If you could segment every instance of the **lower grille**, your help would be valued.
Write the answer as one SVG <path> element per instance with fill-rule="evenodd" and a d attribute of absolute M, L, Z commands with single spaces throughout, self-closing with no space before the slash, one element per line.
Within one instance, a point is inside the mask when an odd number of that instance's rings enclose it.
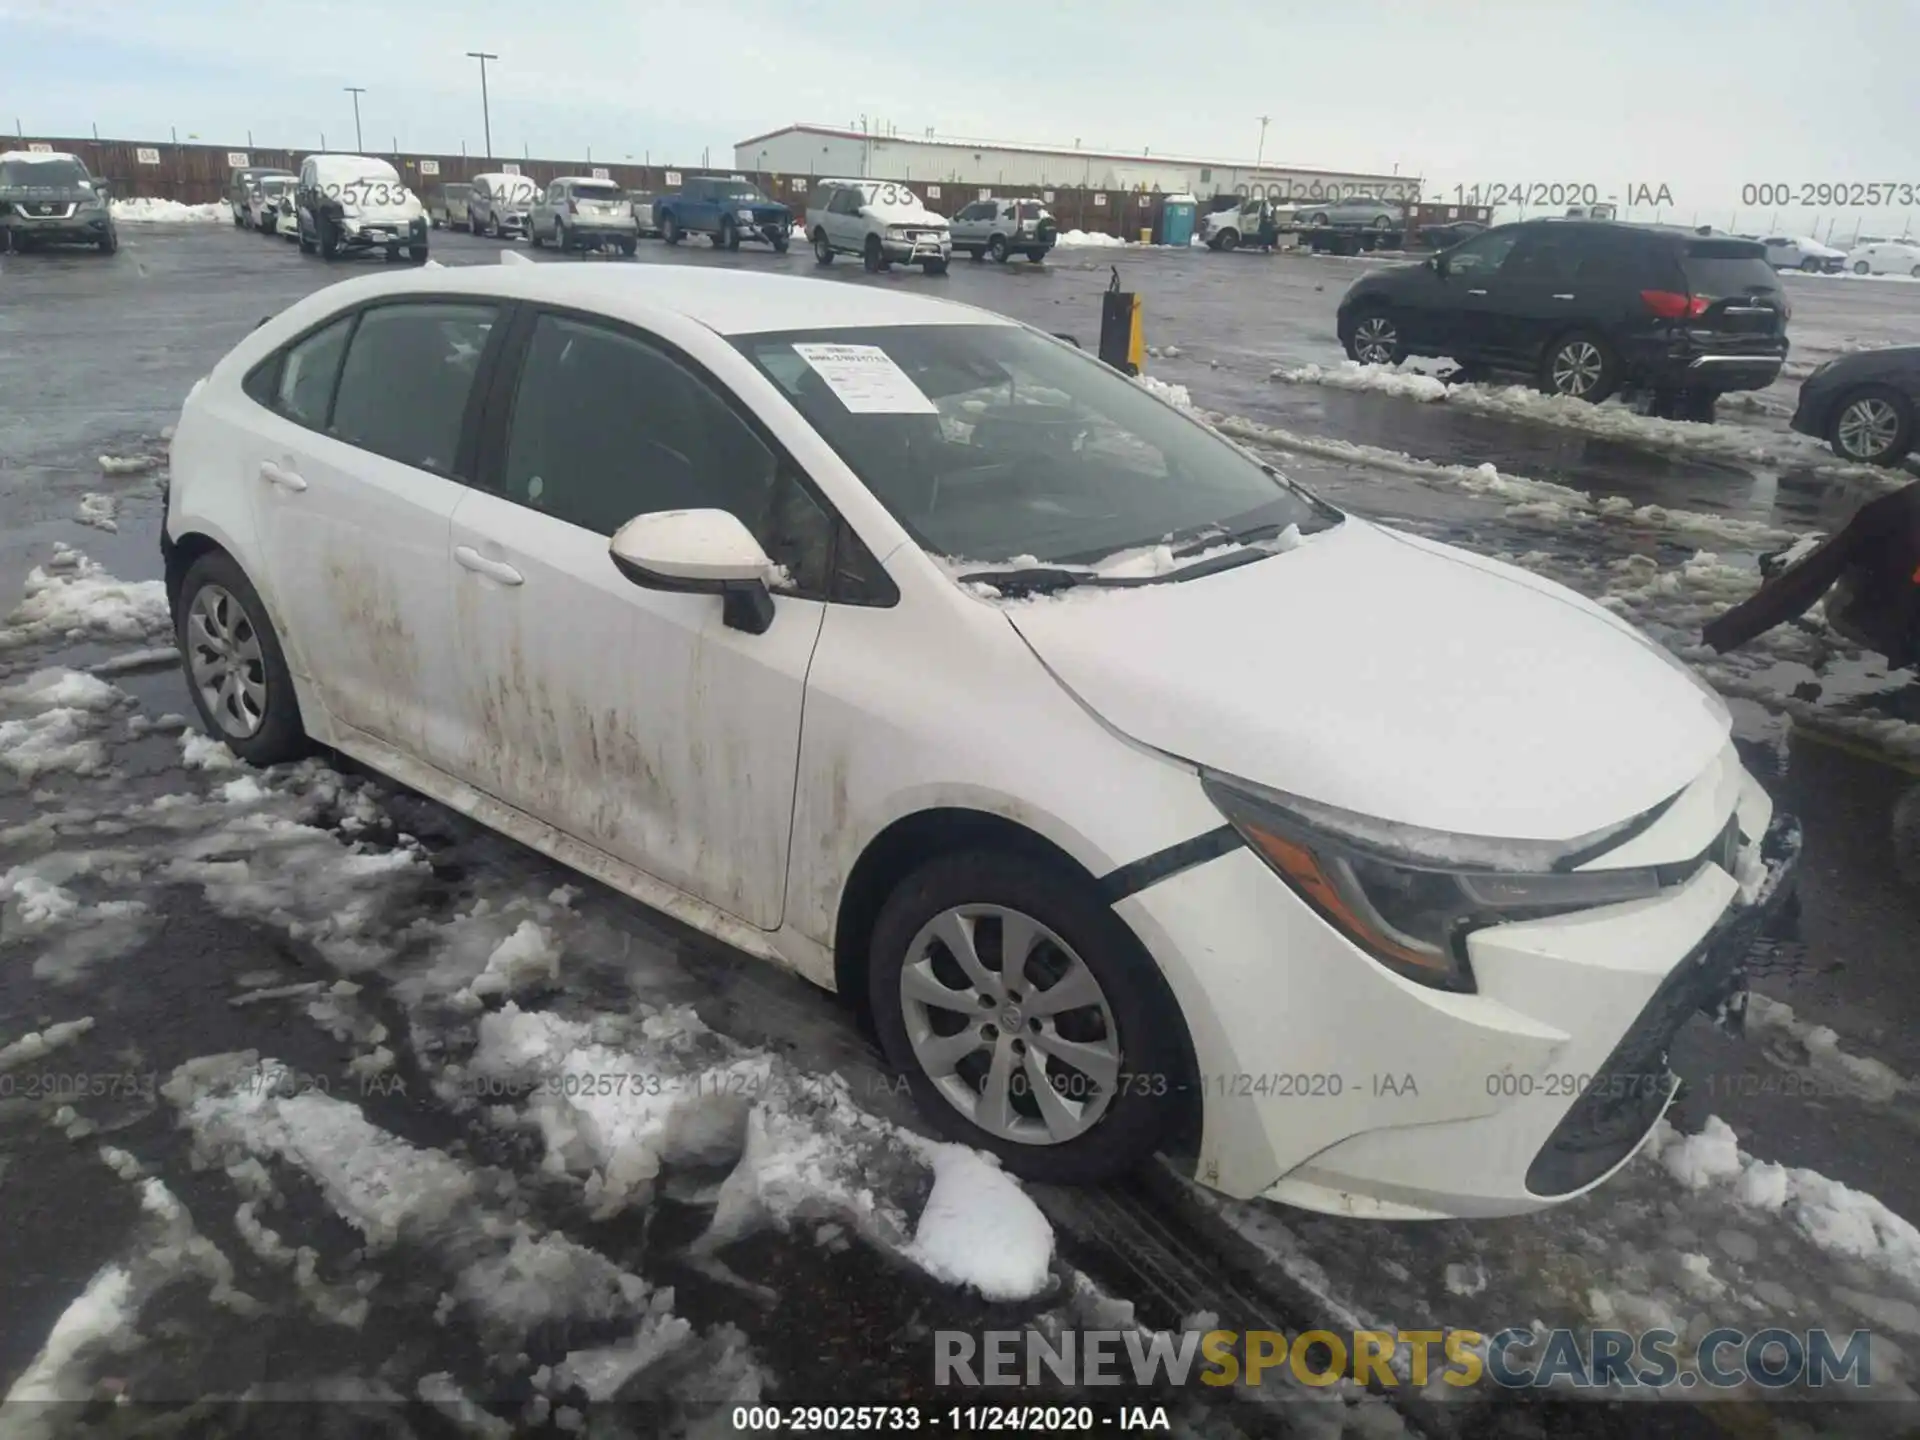
<path fill-rule="evenodd" d="M 1712 1013 L 1742 997 L 1746 983 L 1744 964 L 1766 922 L 1787 899 L 1800 848 L 1800 826 L 1791 816 L 1776 816 L 1760 846 L 1767 877 L 1753 903 L 1737 905 L 1671 973 L 1557 1126 L 1530 1166 L 1526 1179 L 1527 1190 L 1545 1199 L 1571 1193 L 1599 1179 L 1634 1150 L 1663 1112 L 1677 1082 L 1667 1062 L 1673 1040 L 1696 1010 Z"/>

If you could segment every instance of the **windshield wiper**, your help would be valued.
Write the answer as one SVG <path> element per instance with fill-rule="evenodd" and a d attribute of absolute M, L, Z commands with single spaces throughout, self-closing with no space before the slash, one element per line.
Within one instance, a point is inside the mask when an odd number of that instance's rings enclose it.
<path fill-rule="evenodd" d="M 1194 528 L 1179 537 L 1186 542 L 1170 550 L 1175 559 L 1188 558 L 1225 544 L 1245 544 L 1272 538 L 1297 521 L 1285 520 L 1261 523 L 1237 529 L 1217 524 Z"/>
<path fill-rule="evenodd" d="M 1083 584 L 1100 584 L 1109 583 L 1093 571 L 1055 566 L 1032 566 L 995 570 L 991 569 L 972 572 L 958 577 L 962 583 L 980 583 L 992 586 L 1004 596 L 1048 594 Z"/>

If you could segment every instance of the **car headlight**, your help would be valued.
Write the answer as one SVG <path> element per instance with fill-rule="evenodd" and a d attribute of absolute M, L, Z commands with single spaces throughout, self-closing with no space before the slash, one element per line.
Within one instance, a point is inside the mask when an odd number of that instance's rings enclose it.
<path fill-rule="evenodd" d="M 754 219 L 753 212 L 749 209 L 741 209 L 736 212 L 736 218 L 742 222 L 751 223 Z"/>
<path fill-rule="evenodd" d="M 1455 835 L 1365 817 L 1204 770 L 1201 781 L 1209 798 L 1263 861 L 1318 914 L 1359 948 L 1404 978 L 1435 988 L 1464 992 L 1476 989 L 1464 944 L 1469 933 L 1486 926 L 1649 897 L 1659 893 L 1666 879 L 1657 866 L 1581 873 L 1573 868 L 1624 837 L 1648 817 L 1637 816 L 1592 834 L 1560 842 L 1522 841 Z"/>

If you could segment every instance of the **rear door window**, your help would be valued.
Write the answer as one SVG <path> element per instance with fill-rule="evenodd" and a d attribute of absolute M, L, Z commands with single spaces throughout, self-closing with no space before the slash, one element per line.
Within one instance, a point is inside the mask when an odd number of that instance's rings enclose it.
<path fill-rule="evenodd" d="M 272 408 L 291 421 L 315 429 L 323 429 L 355 316 L 348 316 L 303 339 L 285 353 L 271 401 Z"/>
<path fill-rule="evenodd" d="M 1763 247 L 1755 242 L 1732 239 L 1702 239 L 1686 241 L 1682 265 L 1692 292 L 1699 295 L 1718 296 L 1741 294 L 1756 289 L 1771 291 L 1779 289 L 1778 277 L 1767 261 Z"/>
<path fill-rule="evenodd" d="M 452 475 L 464 420 L 483 353 L 498 312 L 490 305 L 428 302 L 379 306 L 364 312 L 343 364 L 327 431 L 336 439 L 399 462 L 444 475 Z"/>

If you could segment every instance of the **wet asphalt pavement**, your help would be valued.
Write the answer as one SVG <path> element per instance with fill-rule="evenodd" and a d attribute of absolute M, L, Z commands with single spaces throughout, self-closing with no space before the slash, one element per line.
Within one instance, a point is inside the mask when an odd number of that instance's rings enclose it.
<path fill-rule="evenodd" d="M 1041 1195 L 1060 1241 L 1053 1294 L 998 1307 L 905 1265 L 885 1224 L 851 1223 L 829 1204 L 762 1225 L 715 1253 L 700 1244 L 735 1152 L 687 1162 L 642 1210 L 588 1217 L 527 1134 L 447 1100 L 474 1018 L 445 1011 L 430 980 L 519 916 L 562 938 L 568 961 L 555 1009 L 579 1021 L 685 1004 L 727 1042 L 805 1074 L 850 1076 L 861 1106 L 913 1127 L 838 1004 L 379 780 L 310 763 L 251 795 L 237 770 L 184 768 L 176 717 L 192 713 L 177 671 L 162 663 L 109 677 L 124 694 L 101 724 L 107 759 L 89 774 L 0 775 L 0 874 L 50 855 L 84 856 L 50 878 L 94 907 L 90 929 L 35 918 L 19 886 L 0 920 L 0 1046 L 81 1016 L 94 1023 L 48 1058 L 15 1063 L 0 1109 L 0 1384 L 47 1360 L 50 1331 L 101 1269 L 131 1254 L 173 1255 L 174 1270 L 134 1278 L 139 1330 L 92 1356 L 84 1392 L 168 1401 L 271 1384 L 350 1383 L 363 1398 L 426 1396 L 440 1373 L 528 1429 L 594 1414 L 592 1393 L 547 1374 L 563 1355 L 633 1333 L 633 1314 L 448 1307 L 477 1263 L 431 1216 L 384 1250 L 354 1223 L 353 1188 L 300 1142 L 234 1136 L 142 1086 L 76 1097 L 27 1093 L 27 1075 L 167 1075 L 195 1057 L 251 1050 L 329 1083 L 380 1132 L 346 1148 L 377 1155 L 390 1140 L 454 1159 L 463 1203 L 577 1250 L 554 1283 L 577 1296 L 614 1265 L 671 1295 L 692 1336 L 643 1377 L 647 1432 L 693 1429 L 712 1402 L 733 1397 L 929 1399 L 928 1330 L 1110 1317 L 1117 1302 L 1159 1328 L 1211 1306 L 1226 1326 L 1321 1323 L 1600 1324 L 1594 1293 L 1658 1292 L 1676 1256 L 1708 1251 L 1742 1299 L 1758 1293 L 1783 1324 L 1872 1323 L 1898 1347 L 1920 1343 L 1920 1278 L 1781 1228 L 1735 1244 L 1705 1191 L 1650 1160 L 1553 1216 L 1492 1224 L 1365 1227 L 1263 1207 L 1210 1207 L 1163 1185 L 1098 1203 Z M 1339 505 L 1532 567 L 1605 600 L 1723 683 L 1751 766 L 1806 826 L 1801 917 L 1765 956 L 1755 987 L 1782 1010 L 1735 1041 L 1697 1025 L 1683 1037 L 1678 1131 L 1723 1119 L 1752 1158 L 1809 1170 L 1919 1217 L 1920 1025 L 1920 749 L 1896 719 L 1920 720 L 1920 686 L 1824 639 L 1797 632 L 1734 664 L 1686 653 L 1701 619 L 1752 588 L 1755 552 L 1836 523 L 1888 479 L 1848 470 L 1784 430 L 1798 376 L 1833 353 L 1920 335 L 1920 287 L 1787 277 L 1795 308 L 1791 374 L 1701 439 L 1687 426 L 1601 434 L 1532 415 L 1270 378 L 1275 370 L 1339 366 L 1333 309 L 1364 261 L 1091 248 L 1059 251 L 1043 266 L 957 262 L 945 279 L 832 265 L 828 282 L 908 286 L 1001 311 L 1093 346 L 1110 265 L 1145 298 L 1149 369 Z M 127 583 L 155 579 L 164 435 L 191 383 L 264 316 L 375 259 L 330 266 L 229 226 L 125 226 L 119 256 L 37 255 L 0 260 L 0 615 L 61 545 Z M 1248 1412 L 1184 1395 L 1174 1409 L 1210 1433 L 1391 1433 L 1394 1422 L 1355 1402 Z M 146 616 L 116 630 L 0 642 L 0 691 L 47 665 L 83 668 L 168 639 Z M 288 1245 L 315 1248 L 318 1280 L 230 1220 L 254 1179 L 242 1152 L 275 1156 L 274 1184 L 256 1197 Z M 638 262 L 818 272 L 812 256 L 643 243 Z M 926 1194 L 906 1160 L 854 1147 L 876 1192 L 911 1219 Z M 495 263 L 500 243 L 438 233 L 442 264 Z M 1627 1433 L 1640 1422 L 1588 1406 L 1553 1432 Z M 199 1227 L 197 1247 L 133 1176 L 157 1177 Z M 388 876 L 343 865 L 350 842 L 411 860 Z M 356 1284 L 371 1308 L 357 1327 L 326 1318 Z M 1226 1258 L 1251 1237 L 1271 1273 Z M 1166 1232 L 1129 1248 L 1113 1238 L 1131 1225 Z M 365 1083 L 381 1072 L 407 1080 L 404 1094 Z M 259 1308 L 223 1300 L 221 1272 Z M 1531 1419 L 1475 1419 L 1530 1434 Z M 250 859 L 248 887 L 220 868 Z M 306 985 L 286 1001 L 244 995 Z M 1416 1431 L 1444 1424 L 1408 1405 Z"/>

